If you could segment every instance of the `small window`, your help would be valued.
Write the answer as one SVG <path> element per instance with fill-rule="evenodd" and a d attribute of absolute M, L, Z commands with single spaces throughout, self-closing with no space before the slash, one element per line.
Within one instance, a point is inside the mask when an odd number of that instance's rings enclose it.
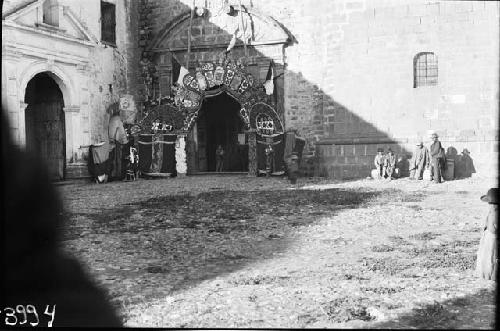
<path fill-rule="evenodd" d="M 59 25 L 59 8 L 57 0 L 46 0 L 43 4 L 43 23 L 46 24 L 58 27 Z"/>
<path fill-rule="evenodd" d="M 101 1 L 101 41 L 115 45 L 116 43 L 116 37 L 115 28 L 116 24 L 115 13 L 115 4 L 109 3 L 110 2 Z"/>
<path fill-rule="evenodd" d="M 435 54 L 431 52 L 423 52 L 416 55 L 414 59 L 414 88 L 425 86 L 433 86 L 437 85 L 438 81 L 438 63 L 437 58 Z"/>

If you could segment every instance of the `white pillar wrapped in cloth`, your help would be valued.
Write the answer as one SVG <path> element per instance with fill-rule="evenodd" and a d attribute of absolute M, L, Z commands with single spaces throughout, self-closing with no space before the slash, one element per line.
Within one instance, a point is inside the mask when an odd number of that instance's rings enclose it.
<path fill-rule="evenodd" d="M 183 135 L 178 135 L 175 147 L 176 170 L 178 176 L 182 176 L 186 175 L 187 169 L 186 154 L 185 145 L 186 147 L 185 140 L 185 136 Z"/>

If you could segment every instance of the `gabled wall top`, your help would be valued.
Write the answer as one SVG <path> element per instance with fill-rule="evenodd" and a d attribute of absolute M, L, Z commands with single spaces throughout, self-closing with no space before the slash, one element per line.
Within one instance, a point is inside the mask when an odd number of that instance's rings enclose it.
<path fill-rule="evenodd" d="M 43 23 L 43 5 L 46 0 L 36 0 L 29 2 L 22 3 L 17 2 L 14 6 L 11 1 L 4 6 L 2 16 L 2 22 L 4 26 L 10 26 L 23 29 L 22 28 L 35 32 L 39 32 L 45 34 L 49 33 L 52 36 L 59 36 L 71 40 L 83 42 L 87 44 L 99 44 L 100 42 L 88 28 L 75 14 L 69 6 L 58 5 L 59 21 L 59 26 L 54 26 Z"/>

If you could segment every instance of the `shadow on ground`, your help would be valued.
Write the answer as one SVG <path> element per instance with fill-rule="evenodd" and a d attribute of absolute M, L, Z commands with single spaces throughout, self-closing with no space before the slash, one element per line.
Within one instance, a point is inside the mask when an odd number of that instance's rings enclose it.
<path fill-rule="evenodd" d="M 287 250 L 294 239 L 293 235 L 298 229 L 313 225 L 325 216 L 332 217 L 342 210 L 359 208 L 372 203 L 421 201 L 425 195 L 418 192 L 407 194 L 396 189 L 384 190 L 348 189 L 335 188 L 323 190 L 232 191 L 216 190 L 195 195 L 184 194 L 164 196 L 127 204 L 97 213 L 67 215 L 73 218 L 79 217 L 79 222 L 70 222 L 65 231 L 65 240 L 78 240 L 78 248 L 71 249 L 78 254 L 86 255 L 87 262 L 93 269 L 101 263 L 105 269 L 98 272 L 98 279 L 112 279 L 107 286 L 112 298 L 120 297 L 129 304 L 161 298 L 198 284 L 203 281 L 236 271 L 251 263 L 274 257 Z M 263 280 L 250 278 L 243 281 L 255 285 Z M 126 282 L 133 285 L 133 293 L 127 288 Z"/>
<path fill-rule="evenodd" d="M 495 329 L 495 324 L 494 311 L 496 292 L 492 289 L 481 289 L 478 293 L 431 304 L 413 310 L 409 313 L 401 316 L 394 320 L 372 324 L 369 328 L 384 328 L 391 329 L 396 328 L 443 329 L 471 329 L 478 325 L 488 325 L 491 329 Z"/>

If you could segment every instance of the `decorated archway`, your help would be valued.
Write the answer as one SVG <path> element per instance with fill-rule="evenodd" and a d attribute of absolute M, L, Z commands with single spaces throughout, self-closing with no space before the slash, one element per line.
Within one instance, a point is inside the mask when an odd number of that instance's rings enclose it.
<path fill-rule="evenodd" d="M 246 136 L 245 141 L 248 147 L 248 172 L 254 174 L 258 174 L 257 157 L 258 137 L 268 145 L 273 145 L 279 141 L 282 145 L 284 139 L 277 137 L 284 134 L 283 115 L 283 74 L 284 68 L 283 47 L 293 39 L 281 25 L 271 18 L 250 8 L 240 5 L 235 14 L 212 6 L 218 1 L 205 2 L 206 7 L 201 12 L 193 7 L 167 23 L 145 48 L 141 62 L 146 89 L 144 121 L 141 126 L 142 134 L 147 130 L 149 135 L 177 135 L 177 146 L 183 145 L 178 138 L 185 137 L 185 154 L 187 161 L 188 173 L 196 172 L 197 135 L 193 133 L 197 130 L 197 124 L 204 101 L 224 93 L 234 99 L 239 104 L 237 112 L 244 126 Z M 266 91 L 263 84 L 267 81 L 268 85 L 274 86 L 274 90 Z M 148 29 L 144 28 L 143 37 L 147 40 Z M 194 37 L 192 31 L 204 31 Z M 176 149 L 176 157 L 181 154 Z"/>
<path fill-rule="evenodd" d="M 284 133 L 284 127 L 279 115 L 269 101 L 262 83 L 255 83 L 258 81 L 252 75 L 245 70 L 245 66 L 241 63 L 233 63 L 228 58 L 221 61 L 205 63 L 194 71 L 186 74 L 182 80 L 182 85 L 176 87 L 174 96 L 159 99 L 157 104 L 152 103 L 148 105 L 146 112 L 136 127 L 143 138 L 138 144 L 154 146 L 146 150 L 143 159 L 149 159 L 152 152 L 151 160 L 146 166 L 151 170 L 143 169 L 143 172 L 149 173 L 165 169 L 166 155 L 161 154 L 167 149 L 161 147 L 175 142 L 177 136 L 187 136 L 186 154 L 188 173 L 195 173 L 199 171 L 197 157 L 198 150 L 196 134 L 193 130 L 200 113 L 204 100 L 220 95 L 224 93 L 234 99 L 240 106 L 238 114 L 244 124 L 247 136 L 245 140 L 248 147 L 248 171 L 253 174 L 257 174 L 257 141 L 271 140 Z M 154 145 L 158 146 L 155 153 Z M 173 155 L 173 151 L 168 152 Z"/>
<path fill-rule="evenodd" d="M 236 100 L 241 106 L 239 114 L 245 124 L 247 130 L 253 129 L 262 134 L 268 134 L 282 133 L 284 128 L 281 120 L 273 106 L 269 104 L 262 84 L 256 84 L 255 78 L 245 70 L 244 64 L 236 64 L 226 59 L 218 63 L 211 62 L 203 64 L 201 68 L 197 68 L 196 71 L 186 74 L 183 79 L 183 85 L 176 88 L 174 103 L 184 115 L 183 131 L 189 131 L 196 120 L 204 98 L 217 95 L 225 92 Z M 265 120 L 271 125 L 264 130 L 260 121 Z"/>

